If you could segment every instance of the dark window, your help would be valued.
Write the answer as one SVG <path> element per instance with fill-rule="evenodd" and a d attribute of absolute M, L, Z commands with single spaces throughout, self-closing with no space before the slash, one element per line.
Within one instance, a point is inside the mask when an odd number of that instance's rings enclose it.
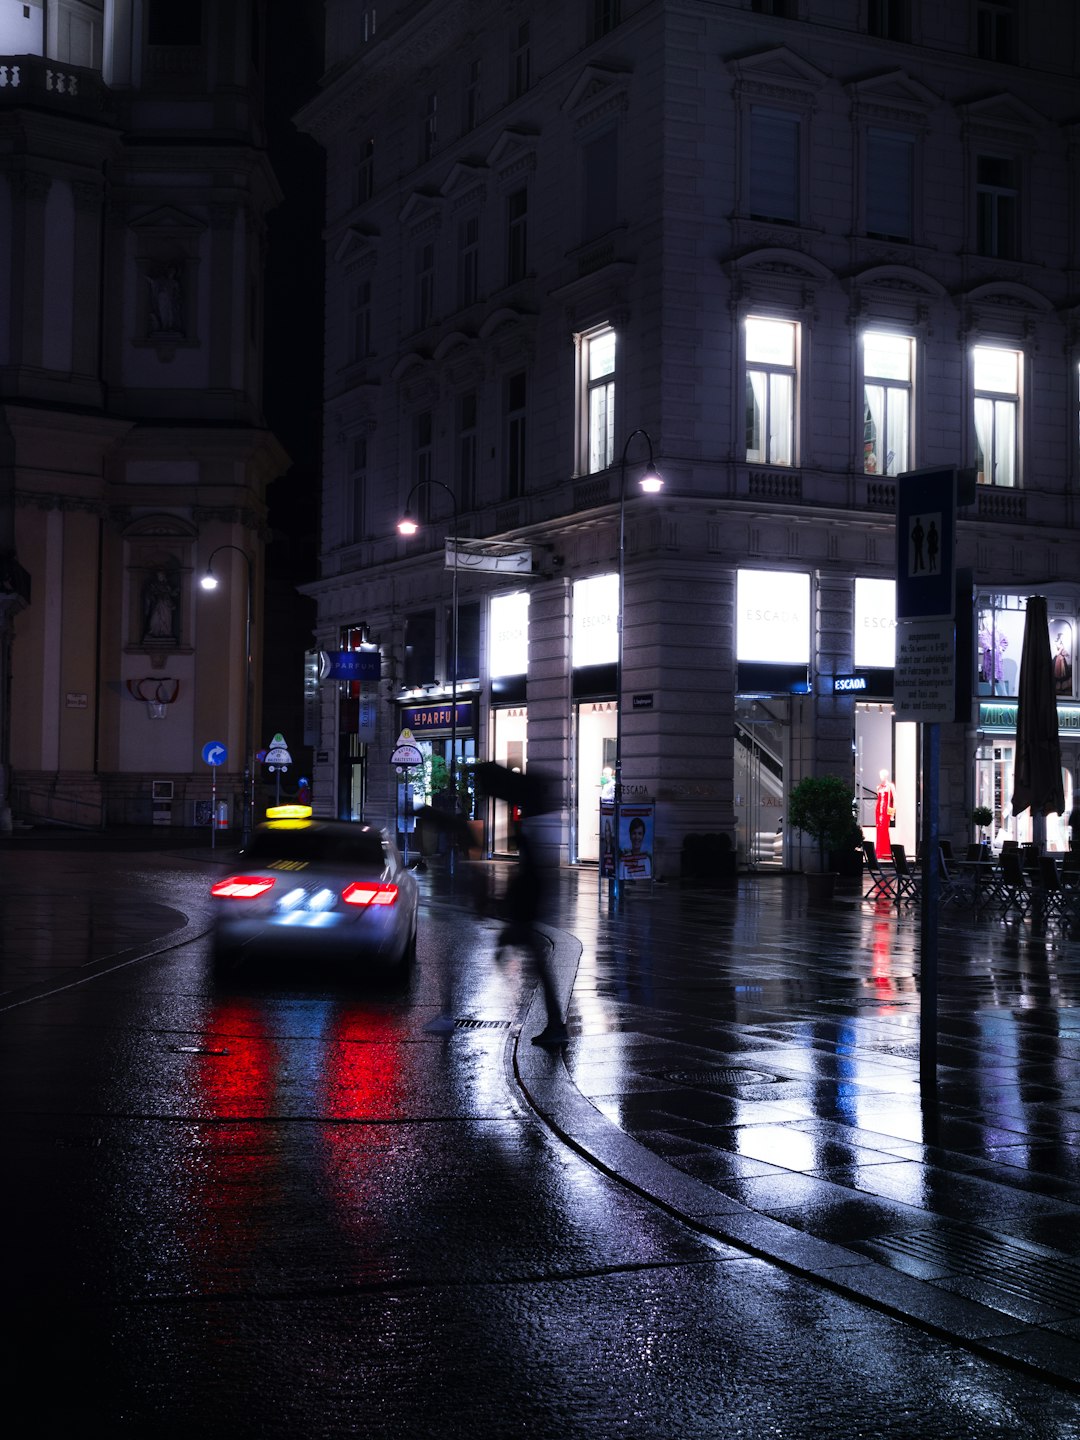
<path fill-rule="evenodd" d="M 610 230 L 617 222 L 617 193 L 618 151 L 616 130 L 610 130 L 594 138 L 585 144 L 583 151 L 584 169 L 584 191 L 582 209 L 582 241 L 588 241 Z"/>
<path fill-rule="evenodd" d="M 368 463 L 368 446 L 366 436 L 353 436 L 349 448 L 349 474 L 346 492 L 346 513 L 344 517 L 345 540 L 355 543 L 363 539 L 366 533 L 366 498 Z"/>
<path fill-rule="evenodd" d="M 364 204 L 373 197 L 375 187 L 374 166 L 374 139 L 368 138 L 363 147 L 357 173 L 357 204 Z"/>
<path fill-rule="evenodd" d="M 795 113 L 754 106 L 751 111 L 749 202 L 751 216 L 758 219 L 795 223 L 800 219 L 799 171 L 800 165 L 800 120 Z"/>
<path fill-rule="evenodd" d="M 900 133 L 871 130 L 867 138 L 866 209 L 866 231 L 869 236 L 909 242 L 913 236 L 914 180 L 914 137 Z"/>
<path fill-rule="evenodd" d="M 416 257 L 416 328 L 424 328 L 432 322 L 434 308 L 434 274 L 435 254 L 434 245 L 429 243 L 420 247 Z"/>
<path fill-rule="evenodd" d="M 468 392 L 460 397 L 458 404 L 457 467 L 455 476 L 458 507 L 461 512 L 475 508 L 478 446 L 478 413 L 477 396 L 475 392 Z"/>
<path fill-rule="evenodd" d="M 421 150 L 422 161 L 430 160 L 435 151 L 437 140 L 437 94 L 431 92 L 426 99 L 424 121 L 422 133 Z"/>
<path fill-rule="evenodd" d="M 620 0 L 594 0 L 593 11 L 592 38 L 597 39 L 608 33 L 620 23 L 621 17 L 621 9 Z"/>
<path fill-rule="evenodd" d="M 976 247 L 979 254 L 1002 259 L 1015 259 L 1018 253 L 1018 209 L 1017 164 L 1012 158 L 986 155 L 977 157 L 976 168 Z"/>
<path fill-rule="evenodd" d="M 405 649 L 403 673 L 403 686 L 410 688 L 435 683 L 435 658 L 436 614 L 434 610 L 413 613 L 405 618 Z"/>
<path fill-rule="evenodd" d="M 867 31 L 872 35 L 897 41 L 906 42 L 910 39 L 910 0 L 868 0 Z"/>
<path fill-rule="evenodd" d="M 513 284 L 525 278 L 527 271 L 527 190 L 521 189 L 508 196 L 507 203 L 507 284 Z"/>
<path fill-rule="evenodd" d="M 525 483 L 526 451 L 526 378 L 523 371 L 508 378 L 507 385 L 507 444 L 506 467 L 506 497 L 512 499 L 524 495 Z"/>
<path fill-rule="evenodd" d="M 1016 45 L 1016 19 L 1015 6 L 1007 0 L 981 0 L 976 11 L 976 47 L 978 56 L 985 59 L 1008 63 L 1015 61 Z"/>
<path fill-rule="evenodd" d="M 202 17 L 202 0 L 185 0 L 185 4 L 173 0 L 149 0 L 147 23 L 147 43 L 153 45 L 196 46 L 201 45 Z"/>
<path fill-rule="evenodd" d="M 526 20 L 517 27 L 511 49 L 510 100 L 515 99 L 526 93 L 530 84 L 530 45 L 529 24 Z"/>
<path fill-rule="evenodd" d="M 480 227 L 479 216 L 474 215 L 466 218 L 461 222 L 459 229 L 459 305 L 463 308 L 473 304 L 478 297 L 479 273 L 479 241 Z"/>
<path fill-rule="evenodd" d="M 467 68 L 463 98 L 462 133 L 467 133 L 474 129 L 480 119 L 480 83 L 481 63 L 479 59 L 472 59 Z"/>
<path fill-rule="evenodd" d="M 432 512 L 432 477 L 433 419 L 431 411 L 423 411 L 415 417 L 413 483 L 416 488 L 411 505 L 412 512 L 421 524 L 426 524 L 430 521 Z"/>
<path fill-rule="evenodd" d="M 767 14 L 783 18 L 795 18 L 795 0 L 752 0 L 752 10 L 757 13 Z"/>
<path fill-rule="evenodd" d="M 456 681 L 480 679 L 480 606 L 478 602 L 459 603 L 458 612 L 458 651 L 459 661 L 456 668 Z M 446 655 L 453 657 L 453 617 L 452 608 L 446 611 Z"/>

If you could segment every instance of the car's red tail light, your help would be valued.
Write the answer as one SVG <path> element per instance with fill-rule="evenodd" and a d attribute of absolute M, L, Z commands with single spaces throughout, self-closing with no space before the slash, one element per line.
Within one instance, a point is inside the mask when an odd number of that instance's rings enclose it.
<path fill-rule="evenodd" d="M 346 904 L 365 906 L 370 904 L 377 905 L 394 905 L 398 895 L 398 886 L 388 883 L 354 882 L 343 891 L 342 899 Z"/>
<path fill-rule="evenodd" d="M 214 884 L 211 888 L 211 895 L 220 898 L 252 899 L 261 896 L 271 889 L 275 883 L 274 878 L 245 876 L 232 876 Z"/>

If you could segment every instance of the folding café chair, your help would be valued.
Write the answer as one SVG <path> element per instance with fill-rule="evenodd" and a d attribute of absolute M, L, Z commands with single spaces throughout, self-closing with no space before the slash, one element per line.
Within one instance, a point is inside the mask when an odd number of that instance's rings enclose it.
<path fill-rule="evenodd" d="M 939 904 L 943 907 L 948 904 L 974 904 L 975 898 L 974 887 L 966 883 L 952 865 L 952 857 L 947 855 L 942 847 L 939 853 Z"/>
<path fill-rule="evenodd" d="M 1073 898 L 1061 881 L 1054 859 L 1050 856 L 1040 856 L 1041 900 L 1044 918 L 1068 921 L 1072 919 Z"/>
<path fill-rule="evenodd" d="M 1001 867 L 998 888 L 1002 913 L 1007 914 L 1010 909 L 1018 908 L 1022 917 L 1026 915 L 1031 907 L 1031 892 L 1018 850 L 1013 848 L 1003 849 L 1000 858 Z"/>
<path fill-rule="evenodd" d="M 896 877 L 896 888 L 895 897 L 897 905 L 904 901 L 912 903 L 919 899 L 920 889 L 920 878 L 918 873 L 908 862 L 904 846 L 893 843 L 891 848 Z"/>
<path fill-rule="evenodd" d="M 862 847 L 866 869 L 872 883 L 863 895 L 864 900 L 886 898 L 891 901 L 895 896 L 895 887 L 892 877 L 885 873 L 878 859 L 874 842 L 864 839 Z"/>

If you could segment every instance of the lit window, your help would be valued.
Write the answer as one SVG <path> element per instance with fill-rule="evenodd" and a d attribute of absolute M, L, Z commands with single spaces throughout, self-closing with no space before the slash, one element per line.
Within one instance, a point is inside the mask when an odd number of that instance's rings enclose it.
<path fill-rule="evenodd" d="M 609 467 L 614 460 L 616 333 L 611 327 L 605 327 L 580 337 L 580 367 L 583 384 L 582 445 L 577 467 L 581 473 L 595 473 Z"/>
<path fill-rule="evenodd" d="M 863 471 L 868 474 L 895 475 L 909 469 L 910 436 L 913 365 L 913 342 L 909 337 L 881 332 L 867 332 L 863 338 L 864 401 L 863 412 Z"/>
<path fill-rule="evenodd" d="M 973 355 L 974 397 L 974 422 L 976 439 L 978 483 L 1015 487 L 1019 479 L 1019 422 L 1021 353 L 1001 348 L 975 347 Z"/>
<path fill-rule="evenodd" d="M 750 317 L 746 322 L 746 459 L 751 462 L 790 466 L 794 463 L 794 431 L 795 419 L 797 326 L 791 322 Z"/>

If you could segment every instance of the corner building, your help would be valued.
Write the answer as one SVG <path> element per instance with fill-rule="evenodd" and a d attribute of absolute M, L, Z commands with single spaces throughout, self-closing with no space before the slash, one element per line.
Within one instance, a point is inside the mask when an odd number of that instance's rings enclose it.
<path fill-rule="evenodd" d="M 323 651 L 377 650 L 379 680 L 328 679 L 321 687 L 316 794 L 327 807 L 400 825 L 409 802 L 389 755 L 407 725 L 428 757 L 417 786 L 438 790 L 454 750 L 459 773 L 475 758 L 552 769 L 562 778 L 567 862 L 598 859 L 600 799 L 610 782 L 620 721 L 624 801 L 652 809 L 654 873 L 677 875 L 685 836 L 726 833 L 747 865 L 802 864 L 781 823 L 790 786 L 806 773 L 835 773 L 849 780 L 868 836 L 880 770 L 896 789 L 896 837 L 916 849 L 920 731 L 893 710 L 896 474 L 951 465 L 978 471 L 977 501 L 959 512 L 957 565 L 969 574 L 958 613 L 961 700 L 956 723 L 942 726 L 942 834 L 968 841 L 972 806 L 989 797 L 1001 832 L 1023 825 L 1008 813 L 1023 598 L 1043 592 L 1069 665 L 1059 693 L 1063 734 L 1076 729 L 1078 390 L 1080 12 L 1046 0 L 935 5 L 918 0 L 640 0 L 519 6 L 474 1 L 367 6 L 329 0 L 325 80 L 299 121 L 327 150 L 325 464 L 320 577 L 312 584 Z M 513 848 L 513 825 L 505 807 L 476 805 L 490 854 Z M 642 496 L 636 483 L 652 460 L 665 483 L 660 495 Z M 422 527 L 411 541 L 394 528 L 407 507 Z M 1065 742 L 1069 800 L 1080 752 Z M 621 569 L 622 685 L 617 684 Z"/>

